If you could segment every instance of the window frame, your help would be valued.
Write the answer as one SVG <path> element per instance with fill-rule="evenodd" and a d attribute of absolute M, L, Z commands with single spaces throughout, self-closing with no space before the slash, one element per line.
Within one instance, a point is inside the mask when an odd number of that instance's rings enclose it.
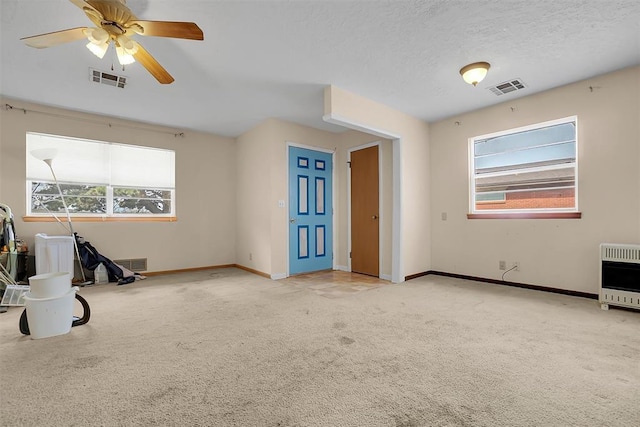
<path fill-rule="evenodd" d="M 106 183 L 97 183 L 74 181 L 66 181 L 58 179 L 58 183 L 62 186 L 66 184 L 105 187 L 106 212 L 69 212 L 70 216 L 76 221 L 176 221 L 176 188 L 154 187 L 147 185 L 139 187 L 134 185 L 130 186 L 120 184 Z M 169 192 L 170 199 L 163 198 L 158 200 L 168 201 L 170 205 L 168 213 L 122 213 L 114 212 L 115 199 L 120 197 L 114 197 L 114 191 L 115 189 L 154 190 Z M 32 211 L 34 194 L 33 183 L 44 183 L 56 186 L 52 175 L 51 179 L 29 179 L 29 170 L 27 169 L 25 174 L 26 200 L 26 215 L 22 218 L 27 222 L 48 222 L 57 221 L 56 217 L 66 217 L 66 212 L 36 212 Z M 172 167 L 175 181 L 175 150 L 156 147 L 95 140 L 90 139 L 32 132 L 27 132 L 27 134 L 43 135 L 66 140 L 77 143 L 97 143 L 109 146 L 127 146 L 145 150 L 160 150 L 172 152 L 173 160 Z M 25 139 L 26 156 L 30 156 L 27 137 Z M 113 159 L 109 158 L 108 163 L 109 169 L 113 167 Z M 54 195 L 59 199 L 60 195 L 56 188 Z M 65 195 L 65 202 L 68 198 L 79 197 Z M 55 171 L 55 159 L 54 158 L 53 167 Z"/>
<path fill-rule="evenodd" d="M 578 201 L 578 181 L 579 172 L 578 117 L 575 115 L 519 127 L 468 138 L 468 179 L 469 187 L 468 196 L 469 208 L 468 219 L 548 219 L 581 218 Z M 477 141 L 500 137 L 540 129 L 573 122 L 575 129 L 575 146 L 574 177 L 574 206 L 566 208 L 540 208 L 518 209 L 476 209 L 476 182 L 477 176 L 475 170 L 475 145 Z M 554 166 L 550 166 L 541 168 L 545 170 L 552 170 Z"/>

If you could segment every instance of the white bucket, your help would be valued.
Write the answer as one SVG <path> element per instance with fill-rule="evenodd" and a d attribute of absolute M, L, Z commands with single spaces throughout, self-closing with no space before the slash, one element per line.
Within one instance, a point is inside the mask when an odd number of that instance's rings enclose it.
<path fill-rule="evenodd" d="M 30 335 L 32 339 L 37 339 L 61 335 L 68 333 L 72 327 L 74 302 L 78 287 L 72 287 L 67 293 L 61 296 L 50 298 L 34 298 L 30 292 L 25 295 L 25 299 Z"/>
<path fill-rule="evenodd" d="M 32 298 L 52 298 L 62 296 L 69 292 L 71 288 L 71 280 L 68 272 L 54 272 L 52 273 L 48 273 L 36 275 L 29 278 L 30 290 L 30 294 Z"/>

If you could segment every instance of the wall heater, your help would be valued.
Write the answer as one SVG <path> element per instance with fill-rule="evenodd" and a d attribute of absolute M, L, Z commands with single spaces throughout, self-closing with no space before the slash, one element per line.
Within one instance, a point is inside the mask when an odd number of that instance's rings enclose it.
<path fill-rule="evenodd" d="M 600 283 L 599 300 L 602 309 L 606 310 L 612 305 L 640 309 L 640 245 L 612 244 L 604 243 L 600 245 Z"/>

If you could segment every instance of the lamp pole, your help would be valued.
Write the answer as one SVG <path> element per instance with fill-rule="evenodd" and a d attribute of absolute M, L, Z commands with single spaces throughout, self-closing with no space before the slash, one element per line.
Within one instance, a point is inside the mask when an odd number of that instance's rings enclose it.
<path fill-rule="evenodd" d="M 48 166 L 52 174 L 55 183 L 61 198 L 62 203 L 65 211 L 70 232 L 72 237 L 76 256 L 77 256 L 80 268 L 83 284 L 87 282 L 82 263 L 80 256 L 75 234 L 72 224 L 70 213 L 56 175 L 52 165 L 53 160 L 51 157 L 46 159 L 42 159 Z"/>

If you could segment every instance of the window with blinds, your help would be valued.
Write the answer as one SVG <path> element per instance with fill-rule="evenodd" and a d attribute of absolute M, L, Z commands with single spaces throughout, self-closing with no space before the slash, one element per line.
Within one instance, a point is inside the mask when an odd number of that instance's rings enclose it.
<path fill-rule="evenodd" d="M 557 212 L 577 212 L 577 117 L 573 117 L 542 123 L 498 133 L 471 138 L 469 142 L 470 174 L 470 208 L 472 213 Z"/>
<path fill-rule="evenodd" d="M 60 194 L 61 190 L 71 215 L 90 216 L 175 216 L 175 151 L 169 150 L 88 140 L 35 133 L 26 133 L 26 151 L 27 215 L 65 214 Z M 60 186 L 58 191 L 51 169 L 42 158 L 52 158 L 51 165 Z"/>

